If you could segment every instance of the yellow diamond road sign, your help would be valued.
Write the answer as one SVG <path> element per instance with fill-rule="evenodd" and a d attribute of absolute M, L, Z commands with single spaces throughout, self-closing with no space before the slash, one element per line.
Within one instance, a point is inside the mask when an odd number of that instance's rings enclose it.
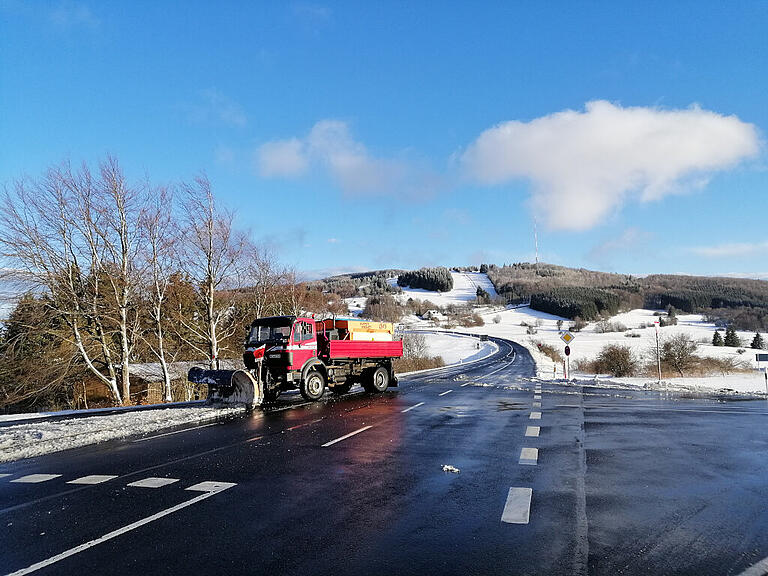
<path fill-rule="evenodd" d="M 574 340 L 575 336 L 571 333 L 569 331 L 565 331 L 561 336 L 561 339 L 567 344 L 569 344 Z"/>

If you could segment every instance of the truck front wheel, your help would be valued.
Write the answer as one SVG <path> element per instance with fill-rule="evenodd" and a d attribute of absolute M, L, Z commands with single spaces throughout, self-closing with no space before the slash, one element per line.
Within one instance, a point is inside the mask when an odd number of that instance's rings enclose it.
<path fill-rule="evenodd" d="M 389 373 L 384 367 L 378 367 L 372 371 L 364 383 L 363 388 L 369 392 L 384 392 L 389 385 Z"/>
<path fill-rule="evenodd" d="M 315 370 L 311 370 L 302 381 L 300 387 L 300 393 L 307 401 L 315 401 L 321 398 L 325 390 L 325 379 L 322 373 Z"/>

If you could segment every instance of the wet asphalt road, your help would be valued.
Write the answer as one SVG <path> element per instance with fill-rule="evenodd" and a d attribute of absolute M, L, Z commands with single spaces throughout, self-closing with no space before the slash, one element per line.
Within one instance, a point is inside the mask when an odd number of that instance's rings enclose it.
<path fill-rule="evenodd" d="M 403 378 L 400 387 L 379 396 L 356 393 L 310 405 L 289 396 L 268 410 L 208 426 L 99 445 L 0 466 L 0 514 L 0 573 L 10 573 L 47 561 L 35 574 L 560 574 L 739 574 L 768 555 L 768 404 L 764 401 L 727 402 L 712 398 L 688 398 L 656 392 L 542 383 L 540 399 L 534 399 L 533 362 L 522 347 L 501 341 L 499 352 L 486 361 Z M 529 524 L 510 524 L 500 521 L 511 487 L 532 489 Z M 519 463 L 522 448 L 538 448 L 536 465 Z M 149 478 L 177 480 L 154 488 L 128 485 Z M 35 473 L 61 475 L 36 483 L 12 482 Z M 117 476 L 97 484 L 67 483 L 91 475 Z M 540 427 L 539 437 L 524 436 L 530 425 Z M 458 474 L 442 471 L 444 463 L 460 469 Z"/>

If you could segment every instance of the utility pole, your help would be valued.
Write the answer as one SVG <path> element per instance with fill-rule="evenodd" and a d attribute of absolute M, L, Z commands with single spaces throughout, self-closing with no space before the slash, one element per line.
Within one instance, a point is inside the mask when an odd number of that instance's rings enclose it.
<path fill-rule="evenodd" d="M 537 225 L 537 221 L 538 220 L 534 219 L 534 233 L 535 255 L 535 269 L 537 276 L 538 274 L 538 244 Z"/>

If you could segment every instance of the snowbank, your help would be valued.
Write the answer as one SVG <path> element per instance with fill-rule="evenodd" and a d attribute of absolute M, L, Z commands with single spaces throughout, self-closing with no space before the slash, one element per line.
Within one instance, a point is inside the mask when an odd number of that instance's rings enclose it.
<path fill-rule="evenodd" d="M 244 413 L 246 409 L 242 406 L 222 407 L 201 406 L 186 408 L 173 408 L 62 420 L 51 422 L 38 422 L 14 425 L 0 428 L 0 462 L 23 459 L 106 441 L 140 435 L 175 426 L 205 422 Z"/>

